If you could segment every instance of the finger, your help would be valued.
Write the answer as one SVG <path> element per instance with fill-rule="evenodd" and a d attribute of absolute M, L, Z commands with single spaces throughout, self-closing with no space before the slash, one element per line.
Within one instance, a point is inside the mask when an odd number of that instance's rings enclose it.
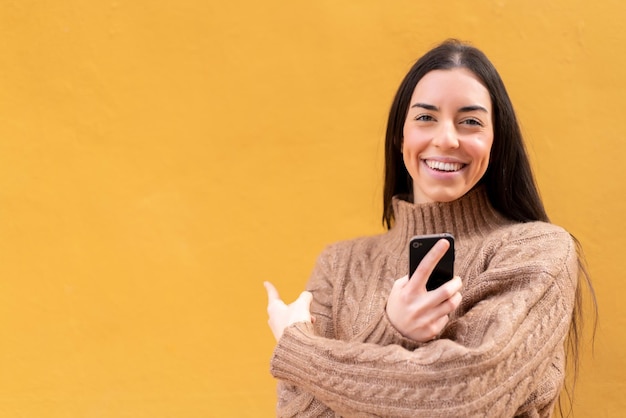
<path fill-rule="evenodd" d="M 303 291 L 299 296 L 297 300 L 293 303 L 299 305 L 306 309 L 307 313 L 308 312 L 310 311 L 310 307 L 313 297 L 312 298 L 312 293 L 307 291 Z"/>
<path fill-rule="evenodd" d="M 307 306 L 310 306 L 311 303 L 313 298 L 312 295 L 312 293 L 308 291 L 303 291 L 299 296 L 298 298 L 301 302 Z"/>
<path fill-rule="evenodd" d="M 443 291 L 442 287 L 428 293 L 423 297 L 428 297 L 430 296 L 437 299 L 430 299 L 431 307 L 424 315 L 423 319 L 428 322 L 434 322 L 440 317 L 449 315 L 459 307 L 462 301 L 462 295 L 458 290 L 447 297 L 447 293 Z M 462 284 L 453 283 L 454 286 L 450 286 L 450 288 L 460 290 Z M 455 277 L 454 281 L 461 282 L 460 278 Z M 446 295 L 442 298 L 442 294 Z M 439 299 L 442 301 L 438 303 Z"/>
<path fill-rule="evenodd" d="M 433 339 L 437 338 L 442 332 L 445 327 L 449 321 L 449 316 L 445 315 L 441 317 L 435 322 L 435 329 L 436 331 L 434 336 L 433 334 Z"/>
<path fill-rule="evenodd" d="M 445 327 L 449 320 L 448 316 L 443 316 L 434 319 L 430 321 L 428 326 L 424 328 L 423 333 L 419 336 L 418 340 L 422 342 L 426 342 L 434 340 L 439 336 Z"/>
<path fill-rule="evenodd" d="M 277 290 L 273 284 L 267 281 L 266 280 L 263 284 L 267 292 L 268 298 L 268 304 L 275 300 L 280 300 L 280 298 L 279 294 Z"/>
<path fill-rule="evenodd" d="M 451 297 L 435 307 L 427 313 L 424 319 L 433 321 L 443 316 L 448 316 L 457 309 L 460 304 L 462 300 L 462 295 L 458 292 L 451 296 Z"/>
<path fill-rule="evenodd" d="M 440 239 L 430 250 L 420 262 L 417 267 L 409 282 L 409 285 L 413 290 L 425 288 L 427 280 L 437 264 L 451 245 L 446 239 Z"/>
<path fill-rule="evenodd" d="M 457 293 L 459 293 L 463 286 L 461 278 L 456 275 L 453 279 L 445 283 L 440 287 L 429 292 L 432 295 L 433 299 L 432 298 L 433 303 L 438 304 L 442 303 L 449 299 Z"/>
<path fill-rule="evenodd" d="M 409 280 L 408 274 L 398 279 L 396 279 L 393 285 L 393 287 L 397 287 L 401 288 L 405 286 Z"/>

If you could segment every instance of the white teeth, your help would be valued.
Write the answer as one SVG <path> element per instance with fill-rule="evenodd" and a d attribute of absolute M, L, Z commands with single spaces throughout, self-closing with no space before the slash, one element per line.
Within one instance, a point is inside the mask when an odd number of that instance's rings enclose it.
<path fill-rule="evenodd" d="M 463 164 L 461 163 L 456 163 L 444 162 L 429 160 L 425 160 L 426 163 L 430 168 L 441 171 L 451 172 L 460 170 L 463 166 Z"/>

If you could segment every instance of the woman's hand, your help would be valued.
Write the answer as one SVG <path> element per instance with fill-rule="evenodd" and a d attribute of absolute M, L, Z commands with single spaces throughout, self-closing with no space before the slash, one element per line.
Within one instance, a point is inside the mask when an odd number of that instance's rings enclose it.
<path fill-rule="evenodd" d="M 310 304 L 312 300 L 312 294 L 307 291 L 302 292 L 298 298 L 292 303 L 287 305 L 281 300 L 277 290 L 270 282 L 263 282 L 268 295 L 268 304 L 267 311 L 269 316 L 268 323 L 277 341 L 282 335 L 285 328 L 290 325 L 297 322 L 314 322 L 314 318 L 311 317 L 310 310 Z"/>
<path fill-rule="evenodd" d="M 437 337 L 442 331 L 449 319 L 448 315 L 458 307 L 462 298 L 460 291 L 463 283 L 459 277 L 455 277 L 440 287 L 429 292 L 426 289 L 426 283 L 434 268 L 449 246 L 447 240 L 443 239 L 436 243 L 420 263 L 410 280 L 405 276 L 395 281 L 389 296 L 386 308 L 387 316 L 394 327 L 404 336 L 418 342 L 427 342 Z"/>

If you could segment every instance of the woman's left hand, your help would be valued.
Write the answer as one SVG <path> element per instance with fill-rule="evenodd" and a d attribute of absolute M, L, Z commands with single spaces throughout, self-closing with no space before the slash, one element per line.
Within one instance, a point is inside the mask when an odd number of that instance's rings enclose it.
<path fill-rule="evenodd" d="M 429 341 L 437 337 L 448 323 L 450 314 L 460 305 L 462 298 L 461 292 L 462 282 L 461 278 L 455 277 L 438 288 L 427 292 L 426 285 L 429 277 L 436 265 L 450 245 L 445 239 L 441 239 L 427 254 L 419 264 L 411 279 L 406 276 L 395 281 L 387 301 L 386 312 L 390 322 L 403 336 L 421 343 Z"/>
<path fill-rule="evenodd" d="M 302 292 L 298 298 L 292 303 L 288 305 L 282 301 L 276 288 L 269 282 L 263 282 L 268 296 L 268 302 L 267 311 L 269 316 L 268 323 L 277 341 L 282 335 L 285 328 L 294 323 L 299 322 L 315 322 L 310 313 L 310 306 L 312 299 L 312 294 L 307 291 Z"/>

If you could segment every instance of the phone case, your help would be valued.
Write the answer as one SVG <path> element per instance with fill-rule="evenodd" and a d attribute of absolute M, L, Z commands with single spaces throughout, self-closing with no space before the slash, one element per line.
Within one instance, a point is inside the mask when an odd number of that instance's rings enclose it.
<path fill-rule="evenodd" d="M 418 236 L 413 237 L 410 241 L 409 248 L 409 278 L 412 276 L 418 265 L 431 248 L 441 239 L 449 240 L 450 246 L 442 258 L 440 259 L 428 280 L 425 288 L 429 291 L 437 288 L 446 282 L 452 279 L 454 272 L 454 262 L 455 258 L 454 243 L 454 238 L 450 233 L 441 234 Z"/>

